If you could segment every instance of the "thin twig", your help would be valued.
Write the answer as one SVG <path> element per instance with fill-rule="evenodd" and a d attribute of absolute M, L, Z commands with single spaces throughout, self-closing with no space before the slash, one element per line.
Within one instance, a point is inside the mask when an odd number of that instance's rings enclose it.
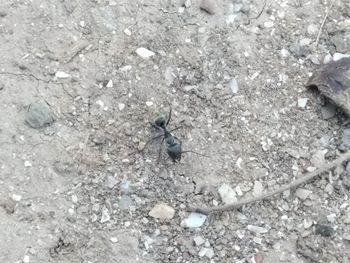
<path fill-rule="evenodd" d="M 281 193 L 290 189 L 296 188 L 301 185 L 314 178 L 323 174 L 327 171 L 342 164 L 345 161 L 350 160 L 350 152 L 342 155 L 333 161 L 314 171 L 298 179 L 271 192 L 264 193 L 258 196 L 246 199 L 244 199 L 234 203 L 210 208 L 202 207 L 190 207 L 186 210 L 193 212 L 197 212 L 205 214 L 220 212 L 236 209 L 251 203 L 260 201 Z"/>
<path fill-rule="evenodd" d="M 322 33 L 323 29 L 323 28 L 328 17 L 329 13 L 333 6 L 336 0 L 333 0 L 331 3 L 331 4 L 327 10 L 321 25 L 317 36 L 315 44 L 315 48 L 317 49 L 321 33 Z"/>

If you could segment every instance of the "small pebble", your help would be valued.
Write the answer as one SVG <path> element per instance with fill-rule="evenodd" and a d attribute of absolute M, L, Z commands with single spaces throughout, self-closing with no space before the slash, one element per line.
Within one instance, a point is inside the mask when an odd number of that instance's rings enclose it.
<path fill-rule="evenodd" d="M 197 228 L 202 226 L 206 220 L 207 218 L 207 216 L 203 214 L 192 212 L 189 216 L 181 221 L 181 226 L 185 228 Z"/>
<path fill-rule="evenodd" d="M 243 193 L 240 187 L 241 186 L 236 186 L 235 190 L 238 196 L 243 196 Z"/>
<path fill-rule="evenodd" d="M 206 253 L 208 249 L 209 248 L 203 248 L 199 251 L 198 255 L 199 257 L 203 257 Z"/>
<path fill-rule="evenodd" d="M 331 103 L 330 103 L 325 106 L 321 108 L 321 112 L 323 119 L 327 120 L 333 118 L 336 114 L 336 105 L 335 105 Z"/>
<path fill-rule="evenodd" d="M 287 57 L 291 54 L 290 53 L 287 49 L 283 48 L 284 49 L 281 49 L 280 53 L 281 51 L 281 56 L 283 57 Z"/>
<path fill-rule="evenodd" d="M 23 259 L 23 263 L 29 263 L 30 261 L 29 255 L 24 255 Z"/>
<path fill-rule="evenodd" d="M 236 79 L 231 79 L 229 83 L 229 87 L 231 91 L 233 94 L 237 94 L 239 89 L 238 84 Z"/>
<path fill-rule="evenodd" d="M 146 145 L 146 143 L 144 142 L 139 142 L 138 147 L 138 151 L 141 151 L 139 152 L 143 151 Z"/>
<path fill-rule="evenodd" d="M 0 10 L 0 17 L 4 17 L 7 16 L 7 12 L 4 10 Z"/>
<path fill-rule="evenodd" d="M 123 194 L 120 199 L 118 203 L 120 209 L 125 210 L 131 209 L 131 207 L 132 207 L 134 203 L 132 198 L 128 195 L 127 194 Z"/>
<path fill-rule="evenodd" d="M 78 197 L 76 195 L 72 195 L 71 199 L 72 197 L 72 202 L 75 203 L 79 202 L 78 201 Z"/>
<path fill-rule="evenodd" d="M 298 101 L 298 107 L 304 109 L 305 109 L 306 106 L 308 101 L 308 98 L 299 98 Z"/>
<path fill-rule="evenodd" d="M 336 221 L 336 217 L 337 217 L 335 213 L 333 213 L 327 216 L 328 223 L 329 222 L 330 223 L 334 223 Z"/>
<path fill-rule="evenodd" d="M 264 27 L 266 28 L 270 28 L 274 26 L 274 23 L 271 21 L 268 21 L 264 22 Z"/>
<path fill-rule="evenodd" d="M 165 220 L 169 220 L 173 218 L 175 214 L 175 210 L 171 207 L 164 203 L 160 203 L 156 205 L 155 205 L 149 213 L 149 216 L 160 219 Z"/>
<path fill-rule="evenodd" d="M 112 189 L 118 184 L 118 180 L 113 176 L 111 175 L 107 175 L 104 181 L 104 186 L 110 189 Z"/>
<path fill-rule="evenodd" d="M 147 100 L 146 105 L 150 107 L 151 106 L 154 104 L 152 101 L 148 101 Z"/>
<path fill-rule="evenodd" d="M 128 36 L 131 36 L 132 34 L 132 33 L 127 27 L 126 30 L 125 28 L 123 32 Z"/>
<path fill-rule="evenodd" d="M 311 219 L 304 219 L 303 224 L 304 228 L 306 229 L 310 228 L 313 224 L 313 220 Z"/>
<path fill-rule="evenodd" d="M 211 15 L 215 14 L 216 13 L 218 8 L 217 3 L 215 0 L 202 0 L 201 4 L 200 5 L 200 9 L 204 10 L 206 12 Z"/>
<path fill-rule="evenodd" d="M 340 59 L 350 57 L 350 55 L 348 54 L 334 53 L 333 56 L 333 61 L 339 61 Z"/>
<path fill-rule="evenodd" d="M 112 88 L 113 86 L 113 81 L 111 80 L 109 80 L 106 86 L 108 88 Z"/>
<path fill-rule="evenodd" d="M 110 219 L 110 215 L 108 209 L 105 207 L 103 207 L 102 210 L 102 214 L 100 222 L 103 223 L 108 222 Z"/>
<path fill-rule="evenodd" d="M 24 164 L 25 167 L 32 167 L 32 165 L 29 161 L 25 161 Z"/>
<path fill-rule="evenodd" d="M 255 181 L 254 183 L 253 192 L 253 196 L 257 196 L 261 194 L 262 194 L 262 193 L 264 189 L 262 183 L 258 181 Z"/>
<path fill-rule="evenodd" d="M 325 149 L 326 150 L 320 150 L 318 151 L 312 156 L 310 162 L 314 165 L 312 166 L 318 167 L 322 167 L 320 166 L 324 165 L 325 161 L 325 154 L 329 151 Z"/>
<path fill-rule="evenodd" d="M 269 231 L 265 228 L 257 226 L 252 225 L 248 225 L 247 228 L 250 231 L 256 234 L 263 234 L 268 232 Z"/>
<path fill-rule="evenodd" d="M 254 237 L 253 240 L 256 244 L 262 244 L 262 239 L 257 237 Z"/>
<path fill-rule="evenodd" d="M 27 124 L 31 127 L 37 129 L 50 125 L 55 121 L 54 116 L 51 111 L 48 105 L 45 101 L 39 101 L 30 104 L 26 113 L 25 118 L 25 123 Z"/>
<path fill-rule="evenodd" d="M 236 194 L 234 190 L 232 189 L 230 185 L 226 184 L 222 184 L 218 190 L 220 196 L 223 203 L 226 204 L 232 203 L 236 201 L 237 201 Z"/>
<path fill-rule="evenodd" d="M 321 236 L 328 237 L 332 236 L 335 232 L 334 228 L 329 224 L 323 223 L 318 223 L 316 226 L 316 231 L 315 229 L 316 234 L 320 234 Z"/>
<path fill-rule="evenodd" d="M 61 71 L 57 71 L 55 75 L 56 77 L 62 79 L 68 78 L 71 76 L 69 74 Z"/>
<path fill-rule="evenodd" d="M 21 201 L 22 197 L 21 195 L 13 194 L 12 197 L 13 200 L 17 202 Z"/>
<path fill-rule="evenodd" d="M 192 1 L 190 0 L 186 0 L 184 4 L 185 7 L 188 8 L 192 5 Z"/>
<path fill-rule="evenodd" d="M 214 255 L 214 251 L 213 248 L 208 248 L 205 254 L 206 257 L 210 259 L 213 257 L 214 257 L 215 253 Z"/>
<path fill-rule="evenodd" d="M 143 58 L 147 59 L 155 55 L 155 53 L 154 52 L 142 47 L 140 49 L 139 47 L 136 51 L 137 55 L 138 55 Z"/>
<path fill-rule="evenodd" d="M 123 103 L 119 103 L 118 106 L 119 110 L 121 111 L 125 108 L 125 104 Z"/>
<path fill-rule="evenodd" d="M 340 150 L 345 151 L 349 150 L 350 148 L 350 129 L 344 129 L 342 137 L 342 142 L 340 146 Z"/>
<path fill-rule="evenodd" d="M 194 242 L 195 242 L 196 246 L 199 246 L 205 243 L 205 238 L 204 240 L 201 236 L 197 236 L 193 238 Z"/>
<path fill-rule="evenodd" d="M 298 188 L 295 193 L 296 196 L 301 200 L 306 200 L 311 193 L 312 193 L 312 191 L 301 188 Z"/>
<path fill-rule="evenodd" d="M 324 57 L 323 62 L 325 64 L 327 64 L 331 62 L 332 60 L 332 56 L 329 54 L 328 54 Z"/>
<path fill-rule="evenodd" d="M 344 234 L 343 236 L 343 240 L 347 240 L 346 241 L 350 242 L 350 234 Z"/>
<path fill-rule="evenodd" d="M 118 238 L 116 237 L 111 237 L 110 240 L 112 243 L 117 243 L 118 242 Z"/>

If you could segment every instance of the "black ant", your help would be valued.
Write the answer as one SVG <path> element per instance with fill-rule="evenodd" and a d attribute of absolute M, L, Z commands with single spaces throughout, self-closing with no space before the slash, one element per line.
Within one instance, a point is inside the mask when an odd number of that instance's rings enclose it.
<path fill-rule="evenodd" d="M 182 151 L 182 143 L 180 139 L 179 139 L 170 132 L 172 132 L 180 128 L 181 128 L 181 126 L 175 128 L 171 130 L 168 130 L 167 127 L 171 119 L 172 111 L 171 106 L 170 108 L 170 109 L 167 121 L 164 116 L 161 116 L 155 119 L 154 123 L 150 122 L 150 125 L 156 129 L 161 131 L 164 133 L 162 134 L 154 137 L 147 142 L 146 145 L 156 139 L 157 139 L 163 136 L 161 144 L 165 141 L 167 152 L 167 153 L 174 163 L 181 160 L 181 155 L 184 153 L 191 152 L 202 156 L 206 156 L 192 151 Z M 161 149 L 163 148 L 160 148 L 158 161 L 160 159 L 161 153 Z"/>

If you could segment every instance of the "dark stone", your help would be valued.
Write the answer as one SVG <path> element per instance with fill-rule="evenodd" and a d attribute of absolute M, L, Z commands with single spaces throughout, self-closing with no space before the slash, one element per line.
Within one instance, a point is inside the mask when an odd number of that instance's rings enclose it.
<path fill-rule="evenodd" d="M 315 232 L 320 235 L 324 237 L 328 237 L 332 236 L 335 232 L 334 228 L 329 224 L 322 221 L 322 222 L 317 223 Z"/>
<path fill-rule="evenodd" d="M 30 104 L 26 113 L 25 118 L 25 122 L 31 127 L 36 129 L 43 128 L 43 127 L 51 125 L 55 120 L 53 115 L 47 103 L 45 102 L 35 102 L 31 104 Z"/>

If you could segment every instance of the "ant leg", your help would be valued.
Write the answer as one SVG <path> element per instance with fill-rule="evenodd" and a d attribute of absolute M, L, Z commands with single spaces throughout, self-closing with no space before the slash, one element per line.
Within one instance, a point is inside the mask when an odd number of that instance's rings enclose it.
<path fill-rule="evenodd" d="M 145 148 L 147 147 L 145 146 L 147 146 L 153 141 L 163 136 L 164 137 L 164 135 L 162 134 L 157 136 L 156 136 L 148 140 L 143 148 L 142 152 Z M 164 140 L 164 138 L 162 139 Z"/>
<path fill-rule="evenodd" d="M 172 111 L 171 105 L 170 108 L 168 119 L 165 126 L 167 126 L 169 123 L 171 119 Z"/>
<path fill-rule="evenodd" d="M 160 142 L 159 153 L 157 163 L 159 163 L 161 158 L 162 149 L 163 143 L 165 139 L 165 137 L 163 137 L 161 143 Z"/>
<path fill-rule="evenodd" d="M 182 152 L 183 153 L 193 153 L 199 155 L 203 157 L 209 158 L 209 156 L 196 152 L 190 150 L 187 150 Z"/>
<path fill-rule="evenodd" d="M 181 128 L 182 128 L 182 126 L 178 126 L 180 127 L 177 127 L 169 131 L 170 132 L 172 132 Z"/>

